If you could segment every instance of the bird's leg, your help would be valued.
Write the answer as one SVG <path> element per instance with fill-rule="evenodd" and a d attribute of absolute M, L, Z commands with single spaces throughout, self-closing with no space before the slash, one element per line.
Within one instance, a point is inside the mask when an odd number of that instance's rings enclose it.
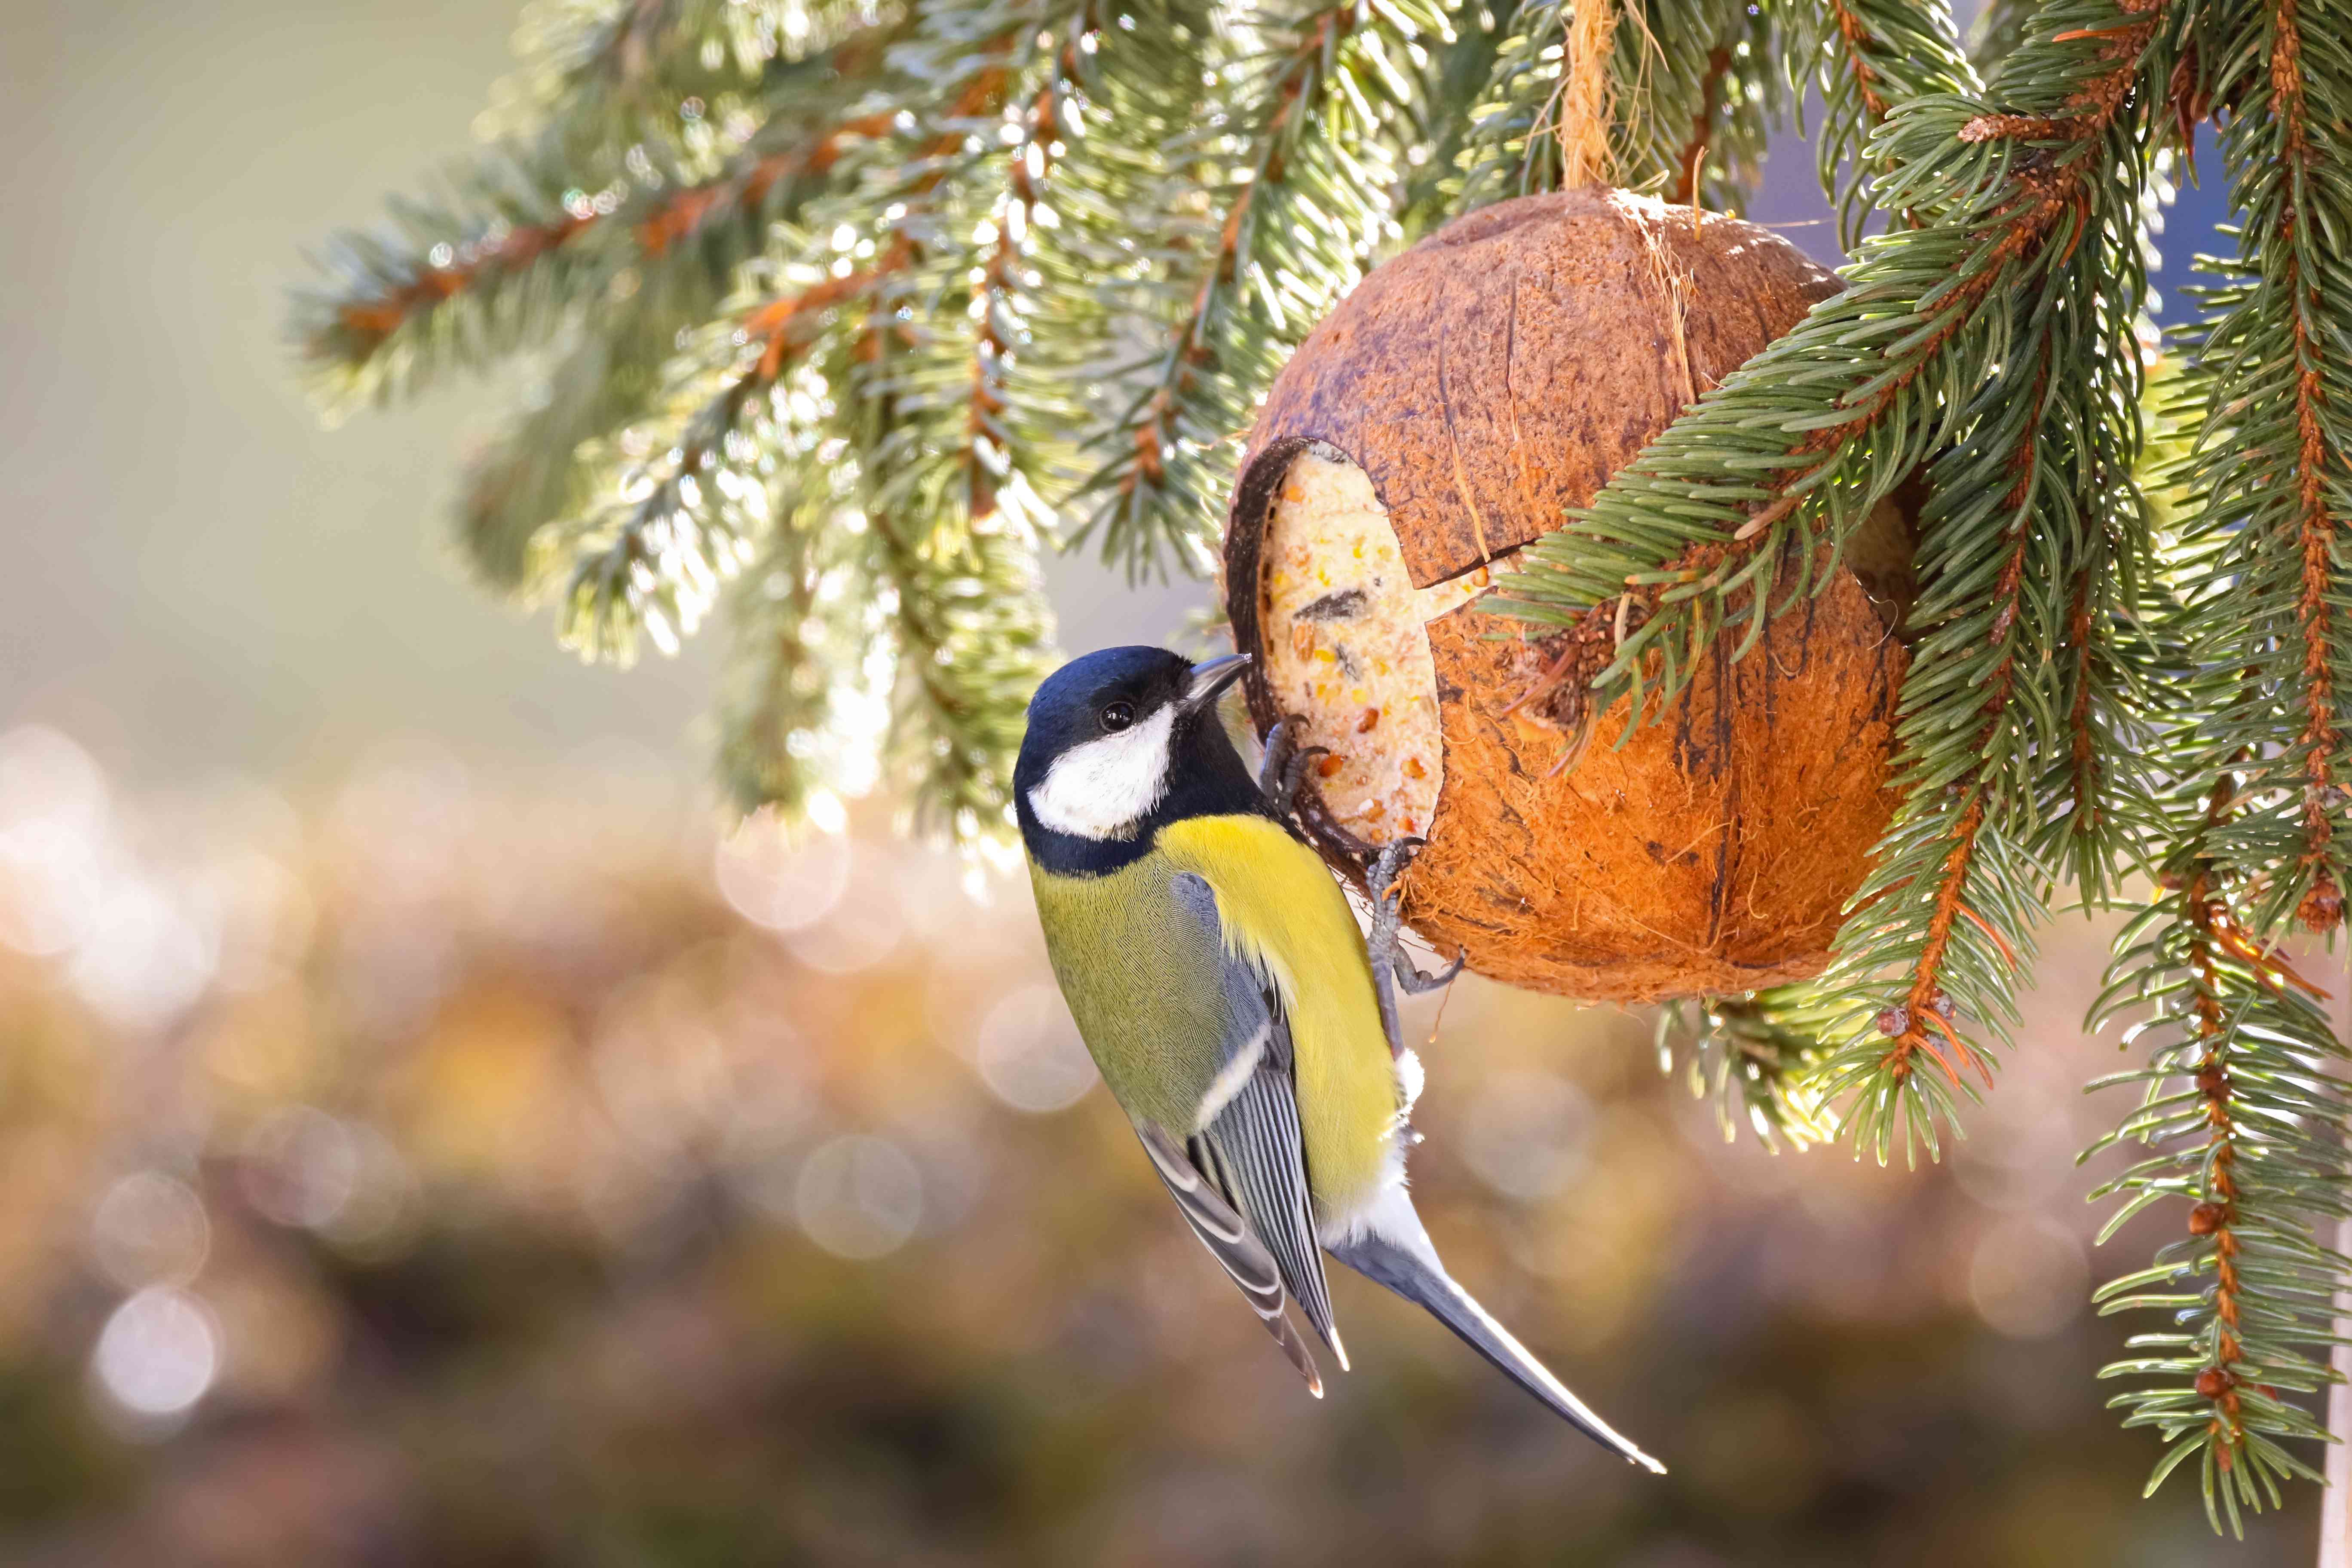
<path fill-rule="evenodd" d="M 1402 1055 L 1403 1048 L 1396 997 L 1398 985 L 1412 994 L 1422 994 L 1448 984 L 1460 972 L 1466 955 L 1458 952 L 1454 962 L 1437 976 L 1420 973 L 1402 948 L 1400 876 L 1426 840 L 1414 836 L 1394 840 L 1377 854 L 1367 869 L 1366 884 L 1372 912 L 1371 929 L 1367 941 L 1382 1021 L 1392 1056 Z"/>
<path fill-rule="evenodd" d="M 1259 780 L 1261 791 L 1269 807 L 1286 821 L 1293 816 L 1307 770 L 1318 758 L 1328 754 L 1328 749 L 1320 746 L 1297 747 L 1297 736 L 1307 721 L 1303 716 L 1293 715 L 1277 721 L 1266 736 Z"/>

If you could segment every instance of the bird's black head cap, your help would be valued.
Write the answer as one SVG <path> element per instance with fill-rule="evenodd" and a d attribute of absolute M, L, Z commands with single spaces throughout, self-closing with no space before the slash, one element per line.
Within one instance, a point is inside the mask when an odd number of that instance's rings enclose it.
<path fill-rule="evenodd" d="M 1258 789 L 1220 721 L 1215 698 L 1238 676 L 1244 661 L 1235 657 L 1194 663 L 1162 648 L 1120 646 L 1074 658 L 1041 684 L 1029 707 L 1027 729 L 1013 774 L 1017 814 L 1029 853 L 1048 869 L 1074 875 L 1101 874 L 1131 862 L 1146 853 L 1160 825 L 1191 816 L 1265 811 Z"/>

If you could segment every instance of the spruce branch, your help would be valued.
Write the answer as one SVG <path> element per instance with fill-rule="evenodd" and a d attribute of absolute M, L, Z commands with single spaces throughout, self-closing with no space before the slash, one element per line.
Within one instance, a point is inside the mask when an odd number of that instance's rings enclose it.
<path fill-rule="evenodd" d="M 892 590 L 885 601 L 898 644 L 900 679 L 893 745 L 919 812 L 960 841 L 1006 832 L 1010 828 L 1012 761 L 1024 731 L 1028 699 L 1048 667 L 1053 626 L 1027 541 L 1005 528 L 972 529 L 950 546 L 925 551 L 913 542 L 918 525 L 883 512 L 868 516 L 877 555 L 876 575 Z"/>
<path fill-rule="evenodd" d="M 2056 697 L 2065 704 L 2066 749 L 2046 762 L 2037 793 L 2035 856 L 2077 890 L 2086 909 L 2110 906 L 2120 894 L 2118 873 L 2126 867 L 2147 872 L 2149 849 L 2163 841 L 2163 819 L 2153 803 L 2160 786 L 2154 763 L 2158 718 L 2178 705 L 2165 685 L 2180 675 L 2177 653 L 2148 629 L 2158 606 L 2140 568 L 2155 550 L 2150 513 L 2130 479 L 2113 478 L 2105 513 L 2116 528 L 2092 534 L 2069 583 Z"/>
<path fill-rule="evenodd" d="M 2278 291 L 2290 310 L 2294 366 L 2293 395 L 2296 437 L 2293 468 L 2302 563 L 2294 612 L 2303 651 L 2298 672 L 2305 721 L 2298 741 L 2303 759 L 2296 882 L 2305 889 L 2296 905 L 2304 922 L 2315 931 L 2332 931 L 2340 921 L 2343 900 L 2335 818 L 2344 811 L 2345 734 L 2336 675 L 2346 653 L 2333 600 L 2339 591 L 2333 549 L 2345 521 L 2340 497 L 2348 476 L 2341 419 L 2331 407 L 2344 389 L 2328 389 L 2322 366 L 2335 357 L 2324 346 L 2341 313 L 2323 310 L 2323 245 L 2333 250 L 2334 214 L 2316 210 L 2326 195 L 2314 177 L 2318 156 L 2312 145 L 2302 15 L 2295 0 L 2281 0 L 2270 64 L 2284 177 L 2279 184 Z M 2328 113 L 2340 113 L 2343 91 L 2352 89 L 2352 73 L 2336 56 L 2337 38 L 2330 37 L 2314 66 L 2333 72 Z M 2271 216 L 2266 205 L 2249 212 L 2256 220 Z"/>
<path fill-rule="evenodd" d="M 1037 462 L 1004 419 L 1006 378 L 1028 334 L 1022 297 L 1026 237 L 1051 174 L 1061 117 L 1076 89 L 1080 58 L 1101 40 L 1100 16 L 1093 2 L 934 6 L 898 68 L 908 79 L 955 89 L 944 107 L 923 117 L 928 155 L 866 197 L 881 197 L 890 237 L 877 266 L 877 286 L 846 374 L 865 522 L 899 658 L 890 750 L 921 808 L 959 839 L 1007 830 L 1011 767 L 1029 694 L 1046 668 L 1052 629 L 1034 562 L 1054 524 L 1032 481 Z"/>
<path fill-rule="evenodd" d="M 592 156 L 675 131 L 677 106 L 692 98 L 721 111 L 728 97 L 754 89 L 772 61 L 795 59 L 830 45 L 870 16 L 837 0 L 537 0 L 525 8 L 513 38 L 518 68 L 492 89 L 493 106 L 485 117 L 492 134 L 530 134 L 551 121 L 562 121 L 575 155 Z"/>
<path fill-rule="evenodd" d="M 1984 89 L 1958 40 L 1949 7 L 1939 0 L 1922 5 L 1905 0 L 1829 0 L 1822 6 L 1791 8 L 1789 24 L 1795 35 L 1791 58 L 1816 60 L 1812 75 L 1822 95 L 1825 115 L 1813 142 L 1820 182 L 1837 216 L 1840 247 L 1855 251 L 1871 208 L 1865 178 L 1890 172 L 1884 147 L 1874 152 L 1871 139 L 1897 107 L 1939 94 L 1979 95 Z"/>
<path fill-rule="evenodd" d="M 2113 1402 L 2167 1442 L 2150 1487 L 2196 1458 L 2210 1518 L 2239 1531 L 2244 1511 L 2279 1504 L 2282 1480 L 2318 1476 L 2283 1444 L 2323 1436 L 2313 1414 L 2289 1399 L 2334 1381 L 2326 1353 L 2338 1341 L 2334 1309 L 2352 1266 L 2321 1240 L 2352 1208 L 2352 1101 L 2345 1047 L 2276 944 L 2294 921 L 2331 931 L 2342 918 L 2345 742 L 2345 577 L 2338 560 L 2347 479 L 2340 289 L 2330 238 L 2347 215 L 2343 193 L 2321 171 L 2352 85 L 2336 26 L 2298 0 L 2215 7 L 2175 84 L 2189 116 L 2215 102 L 2230 110 L 2220 139 L 2242 225 L 2236 258 L 2200 263 L 2224 278 L 2189 339 L 2175 410 L 2200 412 L 2193 445 L 2175 455 L 2161 496 L 2171 599 L 2156 620 L 2184 669 L 2161 764 L 2172 779 L 2165 897 L 2120 936 L 2098 1018 L 2144 1005 L 2153 1013 L 2126 1040 L 2149 1044 L 2147 1066 L 2111 1081 L 2141 1085 L 2143 1103 L 2103 1145 L 2141 1145 L 2149 1152 L 2101 1191 L 2124 1197 L 2116 1223 L 2168 1196 L 2189 1198 L 2189 1237 L 2101 1292 L 2108 1310 L 2151 1307 L 2172 1311 L 2178 1331 L 2134 1337 L 2144 1355 L 2106 1368 L 2106 1374 L 2151 1380 Z"/>
<path fill-rule="evenodd" d="M 641 631 L 665 653 L 675 653 L 768 529 L 769 484 L 781 453 L 792 449 L 773 397 L 784 377 L 830 313 L 869 286 L 867 274 L 822 277 L 792 294 L 769 300 L 719 330 L 729 357 L 717 375 L 697 374 L 693 359 L 676 401 L 689 411 L 675 437 L 661 446 L 651 470 L 625 471 L 609 489 L 611 501 L 562 530 L 572 563 L 559 625 L 560 640 L 587 658 L 625 664 L 634 658 Z"/>
<path fill-rule="evenodd" d="M 1009 423 L 1014 399 L 1009 382 L 1013 365 L 1031 333 L 1027 280 L 1033 263 L 1027 241 L 1063 143 L 1059 134 L 1082 88 L 1083 57 L 1100 37 L 1098 8 L 1087 3 L 1066 22 L 1061 44 L 1033 95 L 1003 154 L 1004 188 L 989 221 L 995 233 L 967 311 L 974 325 L 964 447 L 965 510 L 974 519 L 992 519 L 999 508 L 1002 486 L 1009 477 L 1030 491 L 1028 473 L 1013 456 L 1017 439 Z"/>
<path fill-rule="evenodd" d="M 886 704 L 866 671 L 866 649 L 879 624 L 873 584 L 835 514 L 840 500 L 830 493 L 806 494 L 782 478 L 772 494 L 773 522 L 759 555 L 727 590 L 729 644 L 716 705 L 719 779 L 732 805 L 744 815 L 770 807 L 789 822 L 803 818 L 820 789 L 862 794 L 874 777 L 875 716 Z"/>
<path fill-rule="evenodd" d="M 1051 123 L 1003 115 L 1033 78 L 1048 116 L 1067 88 L 1060 68 L 1094 32 L 1090 11 L 1026 3 L 973 5 L 941 0 L 926 7 L 894 57 L 895 100 L 880 111 L 898 129 L 845 167 L 845 194 L 809 209 L 814 235 L 782 229 L 769 258 L 747 271 L 736 362 L 698 425 L 676 447 L 690 458 L 731 435 L 730 416 L 801 358 L 807 384 L 793 392 L 801 437 L 746 440 L 746 452 L 794 452 L 801 467 L 782 477 L 796 495 L 833 494 L 831 531 L 856 542 L 835 571 L 851 575 L 873 615 L 858 635 L 812 635 L 807 616 L 761 633 L 736 663 L 736 700 L 722 710 L 722 761 L 740 803 L 792 805 L 808 791 L 809 755 L 830 749 L 800 658 L 832 658 L 827 679 L 854 689 L 870 679 L 875 661 L 853 651 L 859 638 L 891 651 L 890 670 L 866 701 L 835 705 L 842 715 L 877 704 L 889 717 L 866 741 L 894 765 L 893 777 L 954 837 L 1004 830 L 1010 763 L 1028 694 L 1044 669 L 1051 632 L 1034 564 L 1049 524 L 1001 417 L 1003 376 L 1023 331 L 1015 287 L 1029 209 L 1043 185 Z M 782 563 L 742 595 L 755 619 L 770 623 L 810 602 L 817 546 L 786 542 Z M 705 577 L 715 583 L 743 552 L 709 485 L 676 485 L 681 527 L 658 537 L 730 545 L 734 556 Z M 583 567 L 584 584 L 601 584 L 626 531 Z"/>
<path fill-rule="evenodd" d="M 320 396 L 334 408 L 407 395 L 449 367 L 476 366 L 548 339 L 627 277 L 626 288 L 664 290 L 668 308 L 693 321 L 726 293 L 734 267 L 758 252 L 768 220 L 789 216 L 825 181 L 846 144 L 887 132 L 887 117 L 846 117 L 817 122 L 786 112 L 769 121 L 715 173 L 699 178 L 677 162 L 658 163 L 642 142 L 587 190 L 557 128 L 532 142 L 492 148 L 435 201 L 395 204 L 394 226 L 381 233 L 340 235 L 321 266 L 330 281 L 297 296 L 293 332 Z M 841 61 L 830 58 L 794 65 L 775 89 L 782 97 L 820 98 Z"/>
<path fill-rule="evenodd" d="M 1769 124 L 1780 108 L 1784 75 L 1775 68 L 1771 10 L 1729 0 L 1643 0 L 1621 6 L 1600 0 L 1538 0 L 1521 6 L 1496 57 L 1493 73 L 1465 140 L 1463 189 L 1457 211 L 1507 198 L 1601 181 L 1723 210 L 1740 211 L 1758 174 Z"/>
<path fill-rule="evenodd" d="M 871 316 L 889 280 L 911 268 L 919 253 L 910 229 L 902 228 L 870 267 L 856 267 L 847 258 L 761 261 L 750 267 L 731 313 L 677 361 L 673 419 L 622 443 L 659 455 L 655 472 L 625 468 L 605 489 L 617 501 L 559 529 L 573 558 L 560 636 L 588 658 L 632 658 L 640 629 L 670 652 L 691 632 L 767 525 L 761 510 L 781 450 L 809 451 L 813 442 L 788 433 L 773 403 L 779 385 L 825 327 L 846 320 L 869 343 L 876 333 Z M 918 201 L 939 189 L 969 133 L 963 121 L 995 106 L 1004 88 L 1003 66 L 984 63 L 967 81 L 957 83 L 944 129 L 935 127 L 901 194 Z M 698 190 L 671 202 L 641 226 L 645 245 L 658 248 L 695 230 L 724 195 Z M 877 139 L 889 133 L 898 112 L 887 109 L 863 113 L 854 123 L 857 134 Z M 831 132 L 798 156 L 831 169 L 844 151 L 839 134 Z M 823 248 L 788 227 L 776 247 L 784 255 L 813 258 Z M 1012 36 L 1000 28 L 999 53 Z"/>
<path fill-rule="evenodd" d="M 1839 543 L 1927 454 L 1952 439 L 1964 397 L 1987 374 L 2010 319 L 2008 289 L 2060 274 L 2074 256 L 2107 137 L 2158 26 L 2104 0 L 2075 0 L 2068 6 L 2100 20 L 2125 19 L 2107 35 L 2084 29 L 2045 47 L 2061 58 L 2017 72 L 2041 99 L 2053 75 L 2075 79 L 2050 110 L 2008 115 L 1960 99 L 1927 100 L 1891 124 L 1885 139 L 1898 168 L 1879 200 L 1937 215 L 1932 226 L 1875 241 L 1849 272 L 1849 286 L 1703 398 L 1559 531 L 1526 551 L 1508 606 L 1527 622 L 1558 626 L 1601 612 L 1629 590 L 1657 606 L 1596 684 L 1611 695 L 1632 687 L 1639 666 L 1654 652 L 1669 659 L 1660 701 L 1679 691 L 1692 667 L 1676 650 L 1702 651 L 1726 622 L 1726 601 L 1749 601 L 1730 622 L 1759 635 L 1781 554 L 1801 564 L 1818 542 Z M 2008 144 L 2032 135 L 2052 142 L 2017 154 Z"/>
<path fill-rule="evenodd" d="M 566 337 L 571 346 L 554 358 L 523 412 L 468 461 L 461 486 L 455 531 L 462 559 L 482 583 L 500 593 L 533 598 L 545 585 L 541 570 L 549 552 L 533 547 L 550 523 L 585 509 L 607 477 L 597 464 L 581 458 L 583 448 L 611 438 L 629 425 L 649 418 L 666 386 L 664 370 L 677 345 L 677 324 L 663 301 L 639 289 L 608 304 L 594 330 L 575 327 Z"/>
<path fill-rule="evenodd" d="M 1673 1073 L 1679 1057 L 1692 1097 L 1709 1102 L 1727 1142 L 1737 1140 L 1743 1126 L 1776 1153 L 1783 1142 L 1799 1151 L 1836 1136 L 1836 1119 L 1821 1094 L 1816 1076 L 1823 1059 L 1818 1031 L 1822 1023 L 1806 987 L 1791 986 L 1749 994 L 1668 1002 L 1659 1011 L 1654 1036 L 1662 1072 Z"/>
<path fill-rule="evenodd" d="M 2211 89 L 2232 110 L 2221 138 L 2234 203 L 2244 216 L 2235 260 L 2207 264 L 2227 280 L 2207 295 L 2208 316 L 2189 349 L 2187 384 L 2209 411 L 2187 468 L 2191 494 L 2178 569 L 2190 581 L 2187 632 L 2215 716 L 2200 765 L 2209 773 L 2242 750 L 2247 808 L 2235 819 L 2221 857 L 2266 878 L 2255 928 L 2268 933 L 2291 911 L 2322 932 L 2338 924 L 2348 871 L 2347 783 L 2352 776 L 2346 704 L 2352 692 L 2352 639 L 2337 542 L 2352 512 L 2352 377 L 2341 349 L 2342 316 L 2352 297 L 2332 260 L 2352 202 L 2330 177 L 2314 132 L 2338 122 L 2352 90 L 2352 64 L 2342 59 L 2332 32 L 2315 32 L 2299 3 L 2249 13 L 2247 47 L 2216 56 L 2229 61 Z"/>
<path fill-rule="evenodd" d="M 2138 289 L 2136 213 L 2085 215 L 2069 267 L 2049 280 L 1990 377 L 1963 405 L 1963 438 L 1932 463 L 1916 570 L 1924 590 L 1909 618 L 1917 637 L 1898 731 L 1897 816 L 1838 943 L 1838 961 L 1824 986 L 1844 996 L 1855 1030 L 1834 1058 L 1832 1088 L 1853 1098 L 1853 1131 L 1885 1157 L 1899 1110 L 1907 1143 L 1927 1142 L 1971 1073 L 1990 1089 L 1993 1058 L 1953 1026 L 1961 1012 L 1999 1040 L 2015 1017 L 2014 987 L 2032 954 L 2031 931 L 2064 864 L 2086 897 L 2100 897 L 2133 840 L 2122 819 L 2136 780 L 2091 764 L 2097 731 L 2117 741 L 2140 733 L 2124 689 L 2132 668 L 2115 634 L 2119 598 L 2149 545 L 2129 470 L 2137 438 L 2138 355 L 2130 323 Z M 1912 1093 L 1923 1060 L 1942 1078 L 1929 1099 Z"/>
<path fill-rule="evenodd" d="M 2311 1414 L 2287 1398 L 2334 1382 L 2326 1349 L 2336 1342 L 2334 1295 L 2351 1263 L 2319 1242 L 2320 1226 L 2348 1213 L 2344 1135 L 2352 1117 L 2343 1070 L 2347 1053 L 2309 997 L 2315 990 L 2244 926 L 2231 873 L 2210 855 L 2242 803 L 2236 777 L 2225 773 L 2210 791 L 2163 896 L 2119 934 L 2106 989 L 2093 1013 L 2093 1026 L 2142 1006 L 2152 1014 L 2126 1033 L 2126 1045 L 2147 1043 L 2149 1064 L 2093 1086 L 2139 1085 L 2141 1105 L 2084 1156 L 2131 1144 L 2151 1151 L 2092 1195 L 2123 1197 L 2101 1238 L 2165 1198 L 2188 1198 L 2187 1238 L 2165 1246 L 2151 1267 L 2111 1281 L 2096 1293 L 2103 1314 L 2149 1309 L 2169 1312 L 2174 1331 L 2134 1335 L 2128 1348 L 2143 1353 L 2105 1367 L 2101 1376 L 2157 1379 L 2112 1399 L 2129 1426 L 2154 1427 L 2167 1446 L 2147 1489 L 2194 1458 L 2210 1519 L 2242 1534 L 2243 1511 L 2280 1505 L 2279 1481 L 2320 1477 L 2282 1443 L 2325 1436 Z"/>
<path fill-rule="evenodd" d="M 929 168 L 917 178 L 885 189 L 892 237 L 880 263 L 877 312 L 896 317 L 885 355 L 878 342 L 864 358 L 890 371 L 865 377 L 865 395 L 888 405 L 887 437 L 873 455 L 886 508 L 940 519 L 937 527 L 986 529 L 1003 524 L 1042 542 L 1055 522 L 1041 494 L 1048 450 L 1067 439 L 1033 421 L 1015 422 L 1015 376 L 1031 342 L 1035 295 L 1034 243 L 1040 222 L 1059 222 L 1045 203 L 1084 88 L 1085 60 L 1101 46 L 1104 18 L 1095 0 L 1003 7 L 972 74 L 940 124 Z M 931 60 L 917 60 L 910 69 L 926 79 L 937 75 Z"/>
<path fill-rule="evenodd" d="M 1234 121 L 1185 133 L 1162 156 L 1171 167 L 1231 171 L 1211 184 L 1211 220 L 1175 209 L 1150 243 L 1157 263 L 1133 280 L 1130 308 L 1111 317 L 1106 352 L 1123 405 L 1090 439 L 1094 467 L 1072 498 L 1084 518 L 1076 534 L 1136 575 L 1171 556 L 1195 572 L 1208 569 L 1237 437 L 1286 353 L 1360 275 L 1375 245 L 1393 234 L 1398 176 L 1386 126 L 1413 111 L 1414 80 L 1403 68 L 1422 36 L 1446 37 L 1444 18 L 1420 0 L 1344 0 L 1265 20 L 1255 31 L 1273 41 L 1253 47 L 1228 68 L 1240 84 Z M 1148 335 L 1148 349 L 1120 353 L 1121 342 Z M 1172 313 L 1158 303 L 1172 295 L 1183 302 Z"/>

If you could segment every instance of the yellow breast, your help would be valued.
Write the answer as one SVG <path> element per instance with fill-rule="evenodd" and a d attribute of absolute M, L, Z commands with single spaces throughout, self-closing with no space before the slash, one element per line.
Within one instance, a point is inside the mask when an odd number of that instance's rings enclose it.
<path fill-rule="evenodd" d="M 1372 1197 L 1381 1184 L 1404 1104 L 1395 1067 L 1388 1050 L 1362 937 L 1343 893 L 1315 853 L 1273 822 L 1257 816 L 1221 816 L 1180 820 L 1160 830 L 1160 848 L 1173 865 L 1202 877 L 1215 892 L 1229 946 L 1271 977 L 1281 994 L 1293 1035 L 1300 1121 L 1312 1193 L 1327 1223 Z"/>

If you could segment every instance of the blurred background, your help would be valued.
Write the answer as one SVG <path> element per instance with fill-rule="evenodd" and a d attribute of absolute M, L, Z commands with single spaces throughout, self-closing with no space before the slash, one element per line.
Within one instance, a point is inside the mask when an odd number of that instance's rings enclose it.
<path fill-rule="evenodd" d="M 1052 992 L 1020 877 L 898 841 L 887 802 L 848 802 L 833 831 L 795 846 L 719 822 L 701 773 L 707 666 L 693 651 L 623 674 L 581 668 L 533 621 L 477 595 L 436 539 L 467 435 L 509 389 L 484 385 L 327 433 L 302 401 L 278 326 L 302 248 L 457 153 L 505 58 L 509 6 L 407 0 L 148 5 L 15 0 L 0 21 L 0 517 L 9 557 L 0 579 L 0 1563 L 45 1565 L 1580 1563 L 1671 1568 L 1748 1564 L 2308 1563 L 2316 1490 L 2232 1546 L 2214 1542 L 2186 1484 L 2138 1504 L 2154 1441 L 2116 1429 L 2094 1375 L 2126 1331 L 2088 1313 L 2090 1282 L 2144 1260 L 2154 1238 L 2130 1230 L 2098 1255 L 2075 1154 L 2118 1110 L 2079 1091 L 2117 1048 L 2078 1033 L 2105 933 L 2077 920 L 2053 929 L 2021 1047 L 1963 1143 L 1919 1172 L 1732 1142 L 1658 1062 L 1648 1019 L 1465 982 L 1410 1015 L 1431 1070 L 1416 1174 L 1432 1226 L 1461 1276 L 1600 1407 L 1674 1467 L 1661 1482 L 1576 1439 L 1424 1319 L 1350 1278 L 1334 1287 L 1360 1370 L 1308 1400 L 1158 1191 Z M 1072 561 L 1055 584 L 1066 647 L 1174 636 L 1198 593 L 1128 586 Z M 1832 244 L 1802 147 L 1776 153 L 1756 214 L 1820 255 Z M 2176 235 L 2210 228 L 2211 192 L 2174 213 Z M 2187 243 L 2158 279 L 2174 319 Z"/>

